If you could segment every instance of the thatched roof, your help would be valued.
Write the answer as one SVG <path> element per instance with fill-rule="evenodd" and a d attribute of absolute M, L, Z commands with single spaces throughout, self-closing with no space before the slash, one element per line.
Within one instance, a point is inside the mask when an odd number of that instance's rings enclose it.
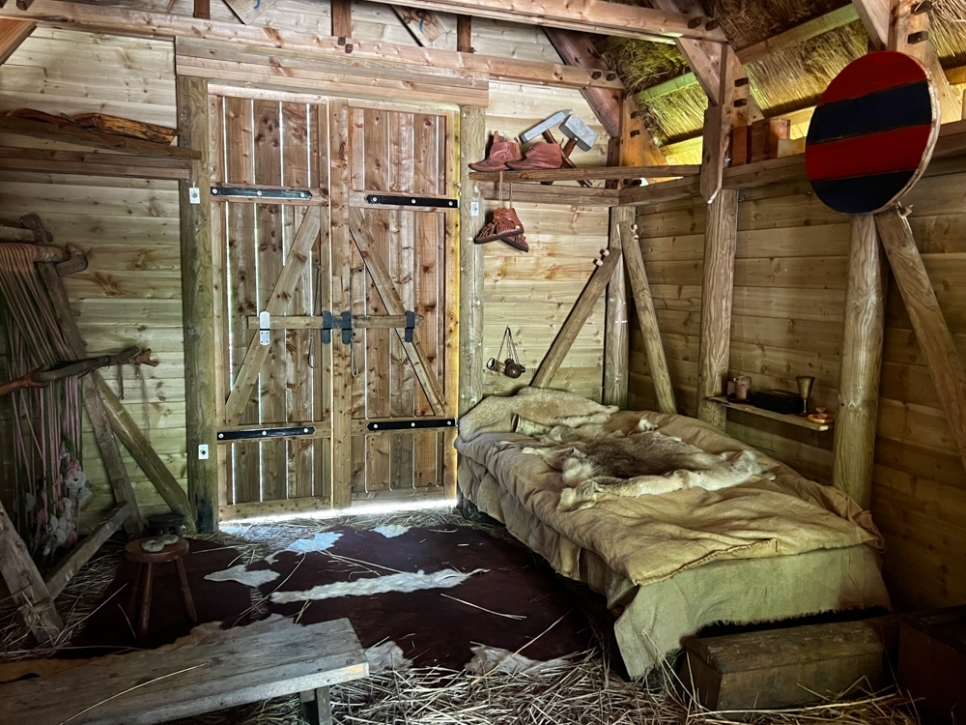
<path fill-rule="evenodd" d="M 868 38 L 861 22 L 857 21 L 777 52 L 746 65 L 753 96 L 766 115 L 773 116 L 813 105 L 832 79 L 850 62 L 867 52 Z M 733 47 L 740 50 L 847 4 L 841 0 L 702 0 L 705 12 L 720 22 Z M 607 39 L 599 47 L 604 57 L 618 72 L 627 87 L 635 94 L 687 73 L 687 63 L 674 46 L 637 40 Z M 648 129 L 660 145 L 672 144 L 700 133 L 707 100 L 699 85 L 693 84 L 657 98 L 645 99 L 638 97 Z M 966 0 L 933 0 L 933 27 L 930 37 L 945 68 L 966 65 Z M 620 0 L 631 4 L 650 5 L 649 0 Z"/>

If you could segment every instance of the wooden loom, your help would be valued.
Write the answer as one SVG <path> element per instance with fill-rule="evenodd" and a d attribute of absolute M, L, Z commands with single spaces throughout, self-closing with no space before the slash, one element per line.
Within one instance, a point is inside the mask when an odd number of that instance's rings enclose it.
<path fill-rule="evenodd" d="M 190 524 L 192 520 L 187 499 L 112 391 L 94 368 L 137 357 L 137 350 L 127 350 L 119 356 L 109 356 L 84 360 L 86 347 L 71 309 L 62 276 L 86 269 L 86 259 L 79 249 L 72 247 L 68 252 L 48 245 L 42 261 L 36 263 L 37 272 L 46 288 L 63 335 L 77 361 L 61 368 L 31 375 L 38 383 L 56 377 L 88 373 L 81 382 L 84 405 L 92 424 L 98 448 L 107 471 L 116 505 L 103 522 L 96 528 L 55 567 L 45 581 L 29 554 L 6 511 L 0 503 L 0 574 L 7 585 L 29 630 L 42 643 L 54 642 L 64 627 L 53 602 L 74 575 L 99 549 L 106 540 L 122 527 L 128 535 L 134 536 L 141 532 L 143 525 L 130 481 L 114 433 L 119 436 L 132 453 L 137 449 L 152 465 L 142 466 L 172 509 L 185 515 Z M 30 215 L 20 220 L 24 228 L 0 227 L 0 241 L 27 242 L 46 245 L 52 240 L 37 216 Z M 162 468 L 167 474 L 167 480 L 158 474 Z"/>

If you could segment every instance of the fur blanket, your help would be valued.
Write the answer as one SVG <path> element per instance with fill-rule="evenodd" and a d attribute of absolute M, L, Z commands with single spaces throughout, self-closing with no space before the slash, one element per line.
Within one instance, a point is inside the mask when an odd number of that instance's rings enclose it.
<path fill-rule="evenodd" d="M 516 415 L 513 426 L 515 432 L 536 437 L 542 445 L 524 447 L 522 452 L 539 456 L 553 469 L 561 472 L 563 481 L 568 487 L 561 491 L 558 511 L 580 510 L 595 505 L 599 493 L 625 497 L 661 494 L 688 488 L 700 488 L 711 491 L 738 485 L 759 477 L 773 478 L 759 462 L 754 450 L 741 450 L 716 454 L 708 453 L 675 437 L 658 432 L 655 425 L 638 413 L 623 411 L 614 414 L 603 423 L 586 423 L 576 429 L 560 424 L 550 427 Z"/>

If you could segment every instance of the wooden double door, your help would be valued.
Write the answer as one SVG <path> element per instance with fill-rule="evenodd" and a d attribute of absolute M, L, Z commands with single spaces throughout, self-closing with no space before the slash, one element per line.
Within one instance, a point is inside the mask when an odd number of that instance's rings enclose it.
<path fill-rule="evenodd" d="M 457 396 L 457 224 L 456 112 L 329 99 L 284 97 L 270 99 L 212 96 L 212 209 L 216 278 L 215 324 L 220 376 L 219 464 L 222 518 L 339 508 L 367 500 L 393 501 L 451 495 L 455 492 L 454 422 Z"/>

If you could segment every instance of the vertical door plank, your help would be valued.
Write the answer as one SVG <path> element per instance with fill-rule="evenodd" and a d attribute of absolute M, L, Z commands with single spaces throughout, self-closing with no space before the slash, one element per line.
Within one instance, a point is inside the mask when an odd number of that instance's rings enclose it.
<path fill-rule="evenodd" d="M 325 195 L 329 195 L 329 123 L 328 108 L 325 103 L 310 106 L 307 123 L 310 142 L 309 147 L 309 183 L 312 188 L 319 188 Z M 320 237 L 313 251 L 313 258 L 319 266 L 313 268 L 313 288 L 312 309 L 314 315 L 321 315 L 323 310 L 332 308 L 332 259 L 330 253 L 333 234 L 329 207 L 322 206 Z M 322 345 L 320 332 L 316 332 L 312 338 L 311 343 L 314 354 L 314 376 L 317 391 L 315 419 L 332 424 L 332 345 Z M 313 440 L 314 464 L 313 496 L 326 500 L 328 506 L 332 506 L 332 450 L 331 439 Z M 330 152 L 338 155 L 338 148 Z"/>
<path fill-rule="evenodd" d="M 366 331 L 366 365 L 367 397 L 366 418 L 388 417 L 390 413 L 390 373 L 391 360 L 390 329 L 371 329 Z M 390 161 L 389 120 L 390 112 L 379 109 L 365 109 L 365 189 L 383 191 L 390 190 L 390 176 L 388 172 Z M 385 490 L 389 487 L 391 438 L 386 436 L 367 436 L 367 491 Z M 373 231 L 374 247 L 371 252 L 385 263 L 389 262 L 387 238 L 390 230 L 390 211 L 370 211 L 367 215 L 368 227 Z M 366 314 L 385 315 L 387 311 L 372 279 L 367 272 Z"/>
<path fill-rule="evenodd" d="M 351 303 L 349 285 L 350 276 L 348 252 L 350 245 L 348 226 L 348 193 L 350 185 L 349 112 L 347 101 L 334 99 L 329 102 L 328 145 L 330 152 L 329 165 L 331 177 L 329 186 L 330 190 L 331 268 L 331 302 L 333 310 L 346 310 Z M 329 345 L 331 358 L 331 388 L 332 418 L 331 457 L 332 504 L 336 508 L 346 508 L 351 502 L 351 411 L 350 363 L 351 347 L 334 341 Z"/>
<path fill-rule="evenodd" d="M 246 317 L 257 313 L 254 205 L 228 202 L 227 207 L 228 260 L 227 271 L 229 276 L 227 318 L 231 359 L 231 385 L 254 333 L 247 328 Z M 224 98 L 226 164 L 224 181 L 228 184 L 254 184 L 252 109 L 252 100 L 239 98 Z M 260 444 L 235 443 L 231 449 L 233 468 L 233 488 L 232 503 L 260 502 Z M 239 420 L 240 424 L 258 424 L 258 401 L 253 398 L 247 404 Z M 231 387 L 224 391 L 226 399 Z"/>
<path fill-rule="evenodd" d="M 459 404 L 458 360 L 460 347 L 460 288 L 458 263 L 461 244 L 460 216 L 454 211 L 444 213 L 444 236 L 441 253 L 443 280 L 445 326 L 442 335 L 442 353 L 444 405 L 448 415 L 456 415 Z M 460 118 L 457 113 L 451 111 L 445 117 L 444 133 L 439 134 L 440 157 L 444 160 L 445 173 L 443 193 L 450 197 L 460 196 L 462 170 L 458 137 Z M 439 482 L 443 484 L 445 496 L 452 498 L 456 497 L 456 472 L 457 458 L 454 444 L 456 432 L 454 427 L 439 434 L 441 439 L 440 454 L 442 469 Z"/>
<path fill-rule="evenodd" d="M 415 314 L 423 316 L 423 323 L 415 333 L 423 346 L 430 364 L 429 374 L 439 377 L 440 363 L 439 347 L 440 343 L 438 302 L 442 297 L 438 259 L 442 240 L 442 213 L 421 213 L 416 218 L 416 289 Z M 442 125 L 440 115 L 420 114 L 415 118 L 415 138 L 414 167 L 416 172 L 414 194 L 441 194 L 439 140 Z M 437 468 L 439 434 L 433 430 L 414 434 L 414 486 L 423 487 L 437 483 L 439 472 Z M 414 393 L 414 413 L 419 416 L 428 416 L 434 413 L 421 386 L 416 386 Z"/>
<path fill-rule="evenodd" d="M 391 229 L 388 239 L 390 271 L 406 310 L 413 310 L 415 301 L 414 286 L 414 241 L 416 217 L 422 214 L 397 210 L 390 213 Z M 414 156 L 414 113 L 391 113 L 389 120 L 390 165 L 391 191 L 412 194 L 415 185 Z M 403 346 L 397 335 L 390 333 L 391 372 L 390 377 L 390 416 L 411 418 L 414 413 L 414 382 L 413 371 Z M 391 434 L 390 485 L 392 489 L 413 488 L 413 433 Z"/>
<path fill-rule="evenodd" d="M 258 204 L 256 208 L 256 222 L 259 310 L 266 308 L 283 265 L 282 206 L 269 204 Z M 254 154 L 255 183 L 261 185 L 280 185 L 282 180 L 281 165 L 280 111 L 279 102 L 256 100 L 252 106 L 255 125 Z M 272 331 L 268 354 L 259 374 L 260 423 L 278 425 L 286 422 L 285 396 L 286 330 Z M 261 445 L 262 500 L 285 500 L 287 491 L 287 440 L 264 441 Z M 284 304 L 281 314 L 291 313 Z"/>
<path fill-rule="evenodd" d="M 285 362 L 285 408 L 288 422 L 297 423 L 321 420 L 316 414 L 314 402 L 317 398 L 313 365 L 314 359 L 313 342 L 318 333 L 306 330 L 286 330 L 284 338 Z M 288 188 L 305 188 L 310 186 L 310 160 L 308 105 L 301 103 L 281 103 L 280 132 L 282 158 L 281 183 Z M 287 471 L 287 498 L 311 497 L 313 493 L 314 465 L 314 440 L 294 439 L 288 442 Z M 318 276 L 315 264 L 310 264 L 301 272 L 294 287 L 289 315 L 312 315 L 313 280 Z M 291 247 L 295 232 L 304 214 L 304 207 L 283 207 L 283 235 L 286 254 Z M 318 257 L 313 255 L 313 262 L 318 262 Z"/>
<path fill-rule="evenodd" d="M 350 188 L 357 191 L 366 189 L 366 111 L 362 108 L 351 108 L 349 112 Z M 351 414 L 353 419 L 364 419 L 366 415 L 368 355 L 368 331 L 358 331 L 355 336 L 351 353 L 351 371 L 352 399 Z M 351 311 L 354 316 L 367 314 L 367 277 L 363 261 L 354 245 L 350 243 L 351 293 Z M 358 494 L 364 494 L 367 486 L 367 473 L 366 458 L 367 448 L 366 437 L 360 437 L 353 441 L 351 449 L 352 463 L 352 491 Z"/>

